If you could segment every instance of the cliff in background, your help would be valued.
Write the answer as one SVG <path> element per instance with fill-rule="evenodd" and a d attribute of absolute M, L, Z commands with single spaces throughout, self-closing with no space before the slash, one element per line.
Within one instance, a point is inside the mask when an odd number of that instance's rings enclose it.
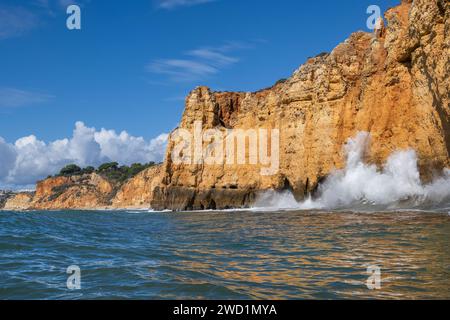
<path fill-rule="evenodd" d="M 93 209 L 121 209 L 125 208 L 134 209 L 149 209 L 152 198 L 152 192 L 158 180 L 161 166 L 155 165 L 139 173 L 134 177 L 123 183 L 118 182 L 96 173 L 85 174 L 69 176 L 58 176 L 46 179 L 37 183 L 36 192 L 32 193 L 9 193 L 5 195 L 0 203 L 0 209 L 7 210 L 51 210 L 74 209 L 88 210 Z"/>
<path fill-rule="evenodd" d="M 5 208 L 56 209 L 145 208 L 184 210 L 189 209 L 213 209 L 250 206 L 260 192 L 268 189 L 291 190 L 298 199 L 315 190 L 319 182 L 334 170 L 344 166 L 343 144 L 361 130 L 370 132 L 372 138 L 367 161 L 381 165 L 394 150 L 412 148 L 417 152 L 423 180 L 429 180 L 433 173 L 450 166 L 450 107 L 449 88 L 450 6 L 447 0 L 406 0 L 385 14 L 386 26 L 374 33 L 356 32 L 330 53 L 311 58 L 288 79 L 270 88 L 257 92 L 214 92 L 205 87 L 196 88 L 187 98 L 180 128 L 192 130 L 196 121 L 202 121 L 203 128 L 238 129 L 276 128 L 280 130 L 280 169 L 276 175 L 262 177 L 259 165 L 177 165 L 171 161 L 176 142 L 169 141 L 165 162 L 160 166 L 148 169 L 119 187 L 95 174 L 74 178 L 70 177 L 52 178 L 38 183 L 36 193 L 33 197 L 18 195 L 6 200 Z"/>
<path fill-rule="evenodd" d="M 34 195 L 34 193 L 24 192 L 20 193 L 10 193 L 3 203 L 0 203 L 0 209 L 5 210 L 26 210 L 30 209 L 31 205 Z"/>

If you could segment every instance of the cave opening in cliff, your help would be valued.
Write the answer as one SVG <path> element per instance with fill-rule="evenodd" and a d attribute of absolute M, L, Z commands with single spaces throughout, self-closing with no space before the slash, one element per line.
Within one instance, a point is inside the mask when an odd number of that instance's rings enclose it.
<path fill-rule="evenodd" d="M 218 209 L 217 208 L 216 202 L 212 199 L 210 200 L 209 209 L 214 210 Z"/>
<path fill-rule="evenodd" d="M 309 179 L 308 177 L 305 184 L 304 195 L 305 197 L 308 196 L 309 192 L 309 186 L 310 188 L 309 183 L 310 185 L 309 180 Z"/>
<path fill-rule="evenodd" d="M 284 181 L 282 191 L 288 191 L 292 193 L 293 193 L 294 189 L 290 182 L 288 178 L 285 178 Z"/>

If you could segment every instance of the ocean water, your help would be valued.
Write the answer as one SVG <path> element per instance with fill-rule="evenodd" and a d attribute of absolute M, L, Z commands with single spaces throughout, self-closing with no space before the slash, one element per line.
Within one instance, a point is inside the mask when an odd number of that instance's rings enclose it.
<path fill-rule="evenodd" d="M 62 211 L 58 212 L 0 212 L 0 299 L 375 299 L 450 299 L 450 216 L 448 212 L 402 211 L 354 213 L 350 212 L 294 211 L 267 211 L 239 211 L 174 213 L 135 211 L 97 212 Z M 72 265 L 80 266 L 81 274 L 81 290 L 67 289 L 67 268 Z M 380 290 L 368 290 L 367 283 L 369 266 L 380 267 Z"/>

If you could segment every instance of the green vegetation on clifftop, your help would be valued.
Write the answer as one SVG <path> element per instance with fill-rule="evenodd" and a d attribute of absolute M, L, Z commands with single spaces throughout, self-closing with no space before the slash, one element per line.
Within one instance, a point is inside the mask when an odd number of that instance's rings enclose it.
<path fill-rule="evenodd" d="M 97 169 L 91 166 L 85 168 L 81 168 L 74 164 L 70 164 L 61 169 L 59 173 L 55 176 L 65 176 L 67 177 L 81 175 L 94 173 L 94 172 L 109 180 L 114 182 L 121 183 L 135 176 L 144 170 L 151 167 L 156 165 L 157 163 L 151 162 L 144 164 L 139 163 L 135 163 L 130 166 L 125 165 L 121 166 L 116 162 L 111 162 L 109 163 L 105 163 L 99 166 Z"/>

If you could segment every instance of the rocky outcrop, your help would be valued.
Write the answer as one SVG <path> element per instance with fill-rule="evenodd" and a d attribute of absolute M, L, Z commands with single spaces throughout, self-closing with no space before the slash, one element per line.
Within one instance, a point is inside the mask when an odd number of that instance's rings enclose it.
<path fill-rule="evenodd" d="M 30 208 L 34 195 L 34 193 L 25 192 L 21 192 L 21 193 L 12 194 L 4 203 L 0 208 L 1 210 L 18 211 L 27 210 Z"/>
<path fill-rule="evenodd" d="M 107 207 L 110 203 L 112 193 L 114 189 L 114 185 L 106 179 L 95 173 L 68 177 L 63 176 L 46 179 L 37 183 L 36 194 L 31 205 L 31 209 L 42 209 L 46 210 L 61 209 L 87 209 L 94 208 L 98 209 Z"/>
<path fill-rule="evenodd" d="M 160 172 L 160 166 L 154 166 L 144 170 L 124 183 L 120 183 L 112 181 L 96 173 L 67 177 L 55 177 L 38 182 L 35 195 L 28 209 L 41 210 L 78 209 L 84 210 L 95 209 L 149 208 L 152 197 L 152 191 Z"/>
<path fill-rule="evenodd" d="M 153 189 L 157 184 L 161 167 L 156 165 L 146 169 L 124 183 L 120 183 L 112 181 L 96 173 L 70 176 L 60 176 L 54 177 L 38 182 L 35 193 L 6 193 L 1 197 L 0 210 L 78 210 L 113 209 L 136 208 L 143 209 L 150 208 L 150 204 L 152 200 Z"/>
<path fill-rule="evenodd" d="M 196 121 L 202 121 L 203 130 L 215 128 L 220 130 L 270 128 L 280 129 L 280 170 L 272 176 L 261 176 L 261 165 L 234 165 L 178 164 L 171 159 L 176 150 L 177 141 L 170 140 L 161 175 L 161 184 L 155 188 L 152 205 L 156 209 L 168 208 L 177 210 L 238 207 L 249 206 L 261 190 L 273 189 L 278 190 L 291 189 L 298 199 L 315 190 L 319 182 L 335 168 L 342 168 L 344 163 L 343 146 L 348 139 L 360 131 L 370 132 L 372 139 L 367 161 L 381 165 L 394 150 L 410 148 L 416 150 L 423 179 L 428 180 L 433 172 L 449 166 L 450 136 L 449 78 L 450 12 L 448 0 L 417 0 L 405 1 L 385 14 L 386 26 L 374 33 L 356 32 L 330 53 L 311 58 L 288 79 L 268 89 L 253 93 L 237 92 L 214 92 L 205 87 L 196 88 L 186 99 L 186 107 L 179 127 L 192 131 Z"/>
<path fill-rule="evenodd" d="M 362 130 L 371 133 L 371 143 L 366 161 L 381 165 L 393 151 L 410 148 L 417 151 L 422 178 L 428 181 L 434 173 L 450 166 L 450 79 L 449 49 L 450 45 L 450 3 L 446 0 L 403 0 L 400 5 L 385 13 L 385 26 L 373 33 L 356 32 L 332 51 L 310 59 L 288 79 L 278 82 L 273 87 L 256 92 L 214 92 L 206 87 L 198 87 L 189 94 L 179 128 L 192 132 L 197 124 L 201 123 L 202 134 L 216 128 L 225 138 L 230 136 L 231 129 L 250 130 L 266 129 L 279 132 L 279 164 L 275 173 L 262 174 L 267 167 L 265 163 L 250 164 L 251 152 L 244 153 L 246 164 L 229 163 L 213 164 L 197 161 L 188 164 L 174 161 L 174 155 L 185 157 L 185 149 L 179 150 L 179 142 L 173 135 L 169 141 L 165 161 L 161 166 L 148 169 L 121 185 L 117 185 L 96 174 L 52 178 L 38 183 L 36 194 L 30 202 L 25 195 L 7 199 L 9 206 L 36 209 L 148 208 L 181 210 L 198 209 L 218 209 L 250 206 L 261 192 L 268 190 L 291 190 L 298 200 L 316 189 L 320 181 L 334 170 L 344 166 L 343 144 Z M 199 141 L 189 149 L 204 148 L 212 141 Z M 271 148 L 276 141 L 271 138 L 269 144 Z"/>
<path fill-rule="evenodd" d="M 6 202 L 13 194 L 12 192 L 8 191 L 6 191 L 0 190 L 0 208 L 1 210 L 4 206 Z"/>
<path fill-rule="evenodd" d="M 150 204 L 153 198 L 153 191 L 160 181 L 160 176 L 161 166 L 155 166 L 145 170 L 124 184 L 116 194 L 112 201 L 111 207 L 117 209 L 125 208 L 134 209 L 150 208 Z"/>

